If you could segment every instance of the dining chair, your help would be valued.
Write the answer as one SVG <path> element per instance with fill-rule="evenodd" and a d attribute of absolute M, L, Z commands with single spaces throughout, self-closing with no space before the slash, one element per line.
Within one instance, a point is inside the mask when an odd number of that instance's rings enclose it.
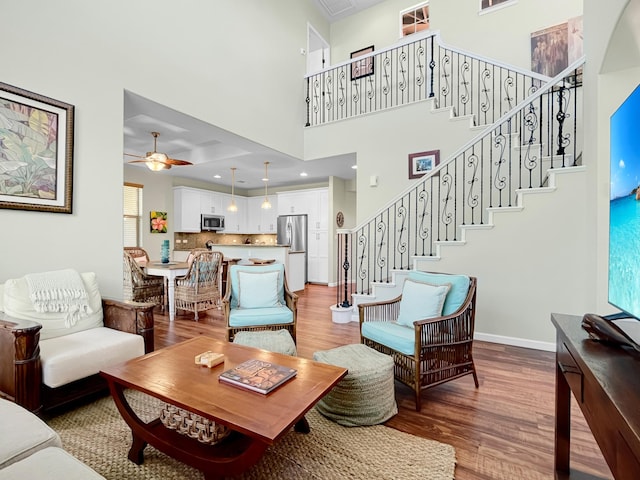
<path fill-rule="evenodd" d="M 194 312 L 194 319 L 198 321 L 200 312 L 220 307 L 220 278 L 222 267 L 223 254 L 221 252 L 205 250 L 196 252 L 190 264 L 186 275 L 175 278 L 175 308 L 188 311 Z"/>
<path fill-rule="evenodd" d="M 149 257 L 147 253 L 144 249 L 137 247 L 124 247 L 123 258 L 124 263 L 123 270 L 124 299 L 137 302 L 145 302 L 159 304 L 164 310 L 165 286 L 165 281 L 164 277 L 146 274 L 144 268 L 149 262 Z"/>

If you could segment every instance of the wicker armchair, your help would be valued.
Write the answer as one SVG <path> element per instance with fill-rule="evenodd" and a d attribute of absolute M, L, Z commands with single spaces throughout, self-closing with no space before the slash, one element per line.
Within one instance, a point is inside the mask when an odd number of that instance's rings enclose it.
<path fill-rule="evenodd" d="M 146 274 L 143 268 L 149 261 L 148 253 L 143 249 L 138 247 L 124 247 L 124 253 L 123 257 L 124 261 L 123 275 L 124 295 L 124 299 L 130 301 L 152 303 L 160 305 L 164 308 L 165 288 L 165 277 Z"/>
<path fill-rule="evenodd" d="M 416 281 L 434 284 L 444 284 L 455 277 L 463 279 L 455 293 L 453 287 L 447 294 L 441 316 L 416 320 L 412 327 L 404 325 L 397 321 L 400 311 L 402 295 L 392 300 L 358 305 L 361 337 L 362 343 L 378 351 L 392 356 L 394 360 L 394 375 L 397 380 L 411 388 L 415 394 L 416 412 L 421 410 L 421 391 L 469 374 L 473 375 L 476 389 L 479 385 L 472 353 L 474 328 L 477 278 L 458 275 L 415 273 Z M 457 297 L 454 305 L 451 301 L 453 297 Z M 420 278 L 421 274 L 428 276 L 428 278 Z"/>
<path fill-rule="evenodd" d="M 295 343 L 296 339 L 297 311 L 298 296 L 289 290 L 283 263 L 268 265 L 230 265 L 227 274 L 227 286 L 225 295 L 222 301 L 227 331 L 227 341 L 232 342 L 238 332 L 245 331 L 253 332 L 260 331 L 277 331 L 283 329 L 287 330 Z M 246 298 L 241 293 L 241 272 L 259 274 L 264 272 L 268 275 L 253 276 L 257 281 L 261 276 L 267 284 L 255 281 L 244 284 L 244 295 L 251 297 L 251 302 L 245 303 L 240 297 Z M 265 298 L 265 292 L 275 293 L 275 297 L 270 299 Z M 275 281 L 270 275 L 275 272 L 279 273 Z M 273 285 L 269 284 L 270 279 L 277 283 Z"/>
<path fill-rule="evenodd" d="M 176 310 L 180 309 L 194 312 L 195 320 L 199 318 L 199 312 L 220 307 L 220 278 L 222 267 L 223 256 L 222 252 L 206 251 L 197 251 L 190 264 L 188 272 L 183 276 L 175 278 L 175 304 Z"/>

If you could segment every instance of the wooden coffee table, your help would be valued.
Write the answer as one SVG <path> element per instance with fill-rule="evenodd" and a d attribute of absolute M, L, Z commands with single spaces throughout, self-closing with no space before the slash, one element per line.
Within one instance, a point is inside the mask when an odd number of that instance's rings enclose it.
<path fill-rule="evenodd" d="M 200 336 L 105 369 L 100 372 L 106 379 L 118 410 L 132 431 L 133 441 L 127 458 L 140 465 L 143 461 L 143 451 L 147 443 L 170 456 L 204 472 L 206 480 L 240 474 L 258 461 L 268 446 L 273 444 L 295 426 L 298 431 L 309 431 L 304 414 L 346 375 L 346 369 L 309 360 L 270 352 Z M 207 445 L 165 427 L 158 418 L 148 423 L 143 422 L 130 407 L 124 394 L 126 388 L 134 389 L 227 426 L 234 431 L 226 439 L 215 445 Z M 218 377 L 221 372 L 251 358 L 269 361 L 297 369 L 297 376 L 267 395 L 254 392 L 219 382 Z M 194 364 L 194 356 L 209 350 L 225 354 L 225 362 L 211 369 Z"/>

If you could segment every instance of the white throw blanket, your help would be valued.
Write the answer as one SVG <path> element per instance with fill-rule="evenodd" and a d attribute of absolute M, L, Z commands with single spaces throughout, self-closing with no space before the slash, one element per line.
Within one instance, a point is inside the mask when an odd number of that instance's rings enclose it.
<path fill-rule="evenodd" d="M 81 277 L 77 271 L 70 269 L 25 275 L 30 294 L 30 298 L 37 312 L 66 312 L 65 327 L 72 328 L 80 318 L 93 312 L 88 303 L 88 296 Z"/>

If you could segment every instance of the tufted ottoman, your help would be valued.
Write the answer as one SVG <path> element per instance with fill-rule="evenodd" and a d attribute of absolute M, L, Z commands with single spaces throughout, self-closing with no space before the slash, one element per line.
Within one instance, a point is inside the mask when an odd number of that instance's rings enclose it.
<path fill-rule="evenodd" d="M 344 426 L 359 426 L 383 423 L 397 413 L 394 388 L 393 359 L 362 344 L 351 344 L 328 350 L 315 352 L 313 356 L 315 361 L 343 367 L 348 369 L 347 375 L 324 397 L 316 405 L 317 410 L 328 418 Z"/>
<path fill-rule="evenodd" d="M 274 331 L 267 330 L 257 331 L 240 331 L 235 334 L 233 343 L 252 347 L 293 356 L 297 355 L 296 346 L 290 333 L 285 329 Z"/>

